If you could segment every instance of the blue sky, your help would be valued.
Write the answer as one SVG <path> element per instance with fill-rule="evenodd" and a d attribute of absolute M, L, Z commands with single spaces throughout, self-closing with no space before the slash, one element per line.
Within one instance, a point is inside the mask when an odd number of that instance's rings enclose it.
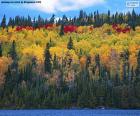
<path fill-rule="evenodd" d="M 106 11 L 110 10 L 112 14 L 113 13 L 117 11 L 118 12 L 125 12 L 130 11 L 133 9 L 131 8 L 127 8 L 126 5 L 126 1 L 129 1 L 127 0 L 40 0 L 41 2 L 41 4 L 4 4 L 0 4 L 0 19 L 2 18 L 4 14 L 5 14 L 7 18 L 16 16 L 18 15 L 23 16 L 27 16 L 29 15 L 33 17 L 38 17 L 36 16 L 40 15 L 45 18 L 51 17 L 52 14 L 55 14 L 57 18 L 58 17 L 62 17 L 63 14 L 65 14 L 69 17 L 73 17 L 78 15 L 80 9 L 84 10 L 88 13 L 98 10 L 101 13 L 108 12 Z M 140 6 L 136 8 L 135 7 L 135 11 L 139 13 L 140 13 Z M 0 2 L 2 1 L 6 1 L 4 0 L 0 0 Z M 140 0 L 136 0 L 134 1 L 139 1 L 140 3 Z M 9 1 L 13 1 L 11 0 L 6 0 Z M 15 0 L 17 1 L 19 1 L 19 0 Z M 25 0 L 27 1 L 29 1 L 29 0 Z M 32 1 L 34 0 L 31 0 Z"/>

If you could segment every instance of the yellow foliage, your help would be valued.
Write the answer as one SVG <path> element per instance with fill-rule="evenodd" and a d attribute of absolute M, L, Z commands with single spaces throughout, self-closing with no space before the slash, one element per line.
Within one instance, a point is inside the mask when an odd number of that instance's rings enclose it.
<path fill-rule="evenodd" d="M 37 45 L 33 45 L 31 46 L 24 49 L 23 49 L 22 53 L 24 58 L 25 57 L 35 57 L 38 59 L 36 60 L 41 60 L 42 62 L 43 58 L 44 50 L 41 46 Z"/>
<path fill-rule="evenodd" d="M 75 52 L 74 50 L 68 50 L 67 48 L 55 47 L 51 47 L 50 50 L 50 52 L 52 56 L 52 58 L 53 58 L 55 54 L 58 58 L 59 59 L 61 60 L 63 57 L 63 59 L 68 57 L 73 59 L 73 62 L 76 62 L 74 63 L 78 62 L 78 57 Z"/>
<path fill-rule="evenodd" d="M 4 75 L 8 68 L 8 65 L 10 65 L 12 61 L 10 58 L 5 57 L 1 57 L 0 60 L 0 84 L 1 86 L 4 82 Z"/>
<path fill-rule="evenodd" d="M 76 49 L 80 50 L 80 49 L 84 51 L 85 52 L 89 52 L 92 48 L 91 44 L 89 44 L 91 43 L 86 40 L 82 40 L 79 42 L 75 43 L 75 45 L 74 45 Z"/>

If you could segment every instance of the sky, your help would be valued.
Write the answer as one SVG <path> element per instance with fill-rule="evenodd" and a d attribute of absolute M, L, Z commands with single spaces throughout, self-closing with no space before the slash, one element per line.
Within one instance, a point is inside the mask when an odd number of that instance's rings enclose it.
<path fill-rule="evenodd" d="M 107 13 L 108 10 L 110 10 L 112 14 L 113 13 L 117 12 L 121 12 L 125 13 L 129 11 L 132 11 L 133 8 L 127 7 L 126 6 L 126 1 L 136 1 L 140 4 L 140 0 L 0 0 L 0 20 L 3 16 L 5 14 L 7 18 L 12 17 L 14 17 L 18 15 L 21 16 L 26 16 L 30 15 L 32 17 L 38 17 L 38 15 L 39 15 L 44 18 L 48 18 L 52 16 L 52 14 L 55 14 L 56 17 L 61 17 L 65 14 L 66 16 L 71 17 L 78 16 L 80 10 L 83 10 L 89 13 L 93 12 L 97 10 L 100 12 L 98 13 Z M 27 4 L 26 3 L 22 4 L 12 3 L 8 4 L 4 3 L 1 3 L 3 1 L 41 1 L 41 3 Z M 140 5 L 133 9 L 135 9 L 136 12 L 140 13 Z"/>

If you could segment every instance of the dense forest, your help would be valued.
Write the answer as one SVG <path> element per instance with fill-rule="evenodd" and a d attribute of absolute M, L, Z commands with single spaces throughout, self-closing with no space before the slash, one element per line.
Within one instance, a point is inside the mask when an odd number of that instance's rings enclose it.
<path fill-rule="evenodd" d="M 134 10 L 125 14 L 119 13 L 111 14 L 109 10 L 107 14 L 101 14 L 97 11 L 89 14 L 81 10 L 78 17 L 69 18 L 65 15 L 57 21 L 54 14 L 50 19 L 44 19 L 40 16 L 33 19 L 29 16 L 25 17 L 16 16 L 15 18 L 10 18 L 7 20 L 5 14 L 1 20 L 0 35 L 0 108 L 10 108 L 14 109 L 19 108 L 89 108 L 95 108 L 101 106 L 112 108 L 140 108 L 140 14 L 136 14 Z"/>

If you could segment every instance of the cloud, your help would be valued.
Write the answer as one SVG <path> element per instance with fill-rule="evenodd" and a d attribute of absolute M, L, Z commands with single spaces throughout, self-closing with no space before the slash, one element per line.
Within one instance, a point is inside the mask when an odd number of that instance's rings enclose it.
<path fill-rule="evenodd" d="M 41 4 L 38 4 L 32 5 L 28 8 L 31 8 L 41 11 L 48 13 L 54 13 L 60 11 L 60 12 L 64 12 L 68 11 L 77 10 L 93 6 L 99 4 L 101 4 L 105 2 L 105 0 L 41 0 Z"/>

